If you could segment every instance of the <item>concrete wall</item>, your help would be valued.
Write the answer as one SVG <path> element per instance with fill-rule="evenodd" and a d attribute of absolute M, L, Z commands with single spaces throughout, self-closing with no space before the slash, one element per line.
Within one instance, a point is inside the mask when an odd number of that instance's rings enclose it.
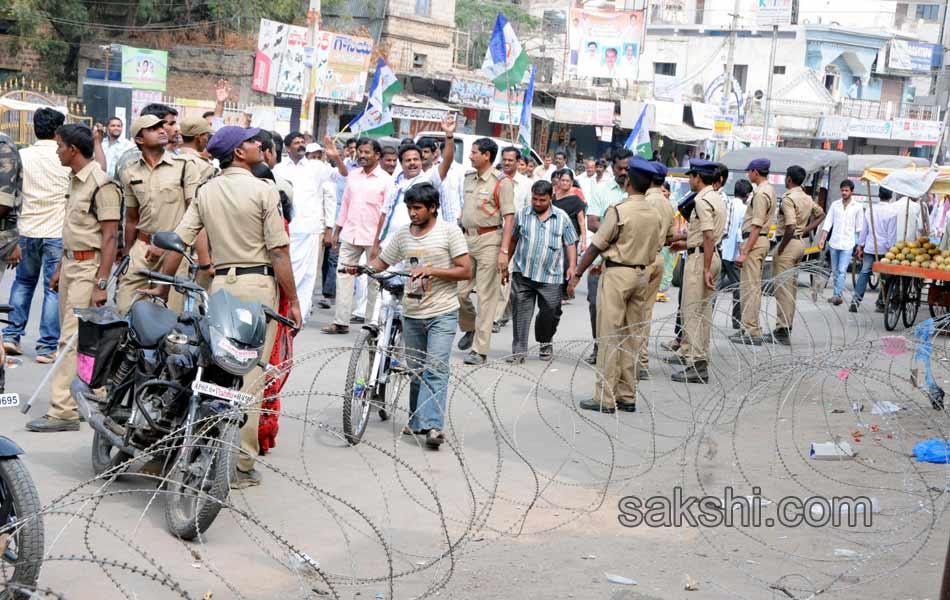
<path fill-rule="evenodd" d="M 429 0 L 431 10 L 429 16 L 416 15 L 416 0 L 390 0 L 385 24 L 382 35 L 381 44 L 388 45 L 389 62 L 398 71 L 449 72 L 454 63 L 455 0 Z M 414 58 L 416 54 L 425 55 L 425 66 L 420 69 L 414 66 Z"/>
<path fill-rule="evenodd" d="M 37 52 L 31 47 L 29 43 L 22 43 L 18 36 L 6 35 L 0 35 L 0 69 L 13 71 L 34 72 L 38 70 L 41 62 L 41 58 Z"/>

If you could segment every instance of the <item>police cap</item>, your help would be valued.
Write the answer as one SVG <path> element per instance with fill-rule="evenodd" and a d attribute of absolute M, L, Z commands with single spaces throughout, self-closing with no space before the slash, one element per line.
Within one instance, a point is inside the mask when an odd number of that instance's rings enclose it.
<path fill-rule="evenodd" d="M 159 118 L 158 116 L 150 114 L 138 117 L 132 122 L 130 129 L 130 134 L 133 140 L 144 129 L 149 129 L 163 123 L 163 119 Z"/>
<path fill-rule="evenodd" d="M 711 161 L 696 159 L 694 159 L 689 161 L 689 169 L 686 174 L 695 174 L 711 176 L 718 174 L 719 168 L 717 163 Z"/>
<path fill-rule="evenodd" d="M 647 160 L 639 156 L 635 156 L 628 159 L 628 170 L 635 170 L 647 174 L 652 177 L 659 174 L 658 172 L 656 163 Z"/>
<path fill-rule="evenodd" d="M 220 160 L 225 158 L 244 142 L 254 137 L 260 132 L 260 128 L 244 128 L 236 126 L 225 126 L 220 129 L 213 135 L 208 144 L 207 151 L 215 158 Z"/>
<path fill-rule="evenodd" d="M 765 172 L 769 171 L 770 167 L 770 160 L 762 158 L 751 160 L 746 170 L 747 171 L 752 171 Z"/>
<path fill-rule="evenodd" d="M 210 134 L 214 132 L 211 127 L 204 118 L 196 117 L 191 117 L 184 120 L 181 125 L 181 135 L 188 137 L 196 137 L 206 133 Z"/>

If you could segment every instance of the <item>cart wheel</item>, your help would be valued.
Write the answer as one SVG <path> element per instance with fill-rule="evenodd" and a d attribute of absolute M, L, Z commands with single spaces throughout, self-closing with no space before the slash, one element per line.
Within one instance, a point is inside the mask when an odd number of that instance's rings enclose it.
<path fill-rule="evenodd" d="M 874 290 L 878 290 L 879 278 L 879 274 L 873 271 L 870 275 L 868 285 L 870 289 Z"/>
<path fill-rule="evenodd" d="M 905 298 L 902 314 L 904 326 L 908 328 L 914 325 L 918 315 L 922 286 L 922 280 L 915 278 L 908 278 L 905 282 L 904 294 Z"/>
<path fill-rule="evenodd" d="M 899 322 L 903 306 L 902 297 L 902 278 L 898 277 L 894 277 L 886 286 L 885 299 L 884 324 L 886 330 L 891 331 L 895 330 Z"/>

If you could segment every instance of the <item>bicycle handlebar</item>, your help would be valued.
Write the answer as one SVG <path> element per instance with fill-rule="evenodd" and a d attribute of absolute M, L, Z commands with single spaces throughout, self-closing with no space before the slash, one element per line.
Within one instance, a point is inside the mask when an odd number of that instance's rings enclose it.
<path fill-rule="evenodd" d="M 358 276 L 364 274 L 376 280 L 384 280 L 399 276 L 404 277 L 411 277 L 411 273 L 407 272 L 395 271 L 390 270 L 379 272 L 365 265 L 353 265 L 352 268 L 356 268 Z M 338 270 L 339 273 L 345 273 L 347 268 L 352 266 L 342 265 Z"/>

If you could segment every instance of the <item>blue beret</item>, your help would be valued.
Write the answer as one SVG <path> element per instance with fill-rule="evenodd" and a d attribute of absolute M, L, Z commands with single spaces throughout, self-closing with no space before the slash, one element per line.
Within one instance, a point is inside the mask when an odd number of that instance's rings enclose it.
<path fill-rule="evenodd" d="M 652 176 L 658 174 L 656 168 L 656 164 L 643 158 L 638 156 L 635 156 L 628 159 L 628 170 L 635 170 L 646 173 Z"/>
<path fill-rule="evenodd" d="M 668 170 L 666 166 L 662 163 L 658 161 L 653 162 L 656 170 L 656 174 L 660 176 L 665 178 L 668 174 Z"/>
<path fill-rule="evenodd" d="M 770 160 L 761 158 L 752 160 L 748 165 L 746 171 L 769 171 L 770 167 Z"/>
<path fill-rule="evenodd" d="M 260 132 L 260 128 L 245 128 L 234 126 L 225 126 L 220 129 L 213 135 L 209 141 L 206 149 L 213 157 L 220 160 L 226 157 L 245 141 L 254 137 Z"/>
<path fill-rule="evenodd" d="M 689 161 L 689 169 L 686 174 L 695 173 L 701 175 L 716 175 L 719 171 L 717 163 L 711 161 L 695 159 Z"/>

